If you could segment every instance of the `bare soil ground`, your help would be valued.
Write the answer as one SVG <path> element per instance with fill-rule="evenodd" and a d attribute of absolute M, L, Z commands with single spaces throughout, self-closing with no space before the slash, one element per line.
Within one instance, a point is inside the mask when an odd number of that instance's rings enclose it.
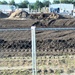
<path fill-rule="evenodd" d="M 44 55 L 42 54 L 47 55 L 52 54 L 56 55 L 59 54 L 57 55 L 68 54 L 66 53 L 71 54 L 75 54 L 75 31 L 73 30 L 66 31 L 66 30 L 64 31 L 36 31 L 36 35 L 37 47 L 37 55 Z M 0 57 L 15 56 L 24 56 L 31 55 L 31 31 L 1 31 L 0 34 L 0 48 L 1 54 L 0 52 Z M 0 28 L 29 28 L 33 25 L 35 25 L 37 27 L 54 27 L 52 28 L 57 27 L 75 27 L 75 19 L 71 18 L 73 19 L 60 19 L 44 20 L 46 19 L 39 20 L 33 19 L 29 20 L 31 19 L 23 20 L 14 20 L 4 19 L 0 19 Z M 19 54 L 17 53 L 20 52 Z M 13 51 L 13 55 L 12 53 Z"/>
<path fill-rule="evenodd" d="M 75 57 L 75 31 L 73 30 L 67 30 L 63 31 L 36 31 L 37 55 L 37 71 L 38 75 L 47 75 L 45 74 L 52 75 L 75 75 Z M 31 75 L 32 71 L 31 69 L 24 69 L 25 66 L 29 66 L 28 67 L 32 65 L 31 62 L 31 31 L 0 31 L 0 68 L 0 74 L 3 75 L 7 74 L 10 75 L 10 74 L 13 75 Z M 75 19 L 73 18 L 62 18 L 58 16 L 52 18 L 53 16 L 40 15 L 38 18 L 37 14 L 35 18 L 35 15 L 32 15 L 31 18 L 7 19 L 0 19 L 0 26 L 1 30 L 3 28 L 30 28 L 32 25 L 38 27 L 36 28 L 42 27 L 47 28 L 52 27 L 50 28 L 61 27 L 75 27 Z M 13 69 L 13 68 L 18 70 L 6 70 L 5 69 Z M 20 70 L 16 69 L 18 68 L 22 70 Z M 16 58 L 17 56 L 18 58 L 18 59 Z M 69 56 L 72 55 L 74 56 Z M 1 70 L 2 69 L 4 69 L 4 70 Z M 14 56 L 14 60 L 13 58 Z M 20 58 L 21 57 L 23 58 Z"/>

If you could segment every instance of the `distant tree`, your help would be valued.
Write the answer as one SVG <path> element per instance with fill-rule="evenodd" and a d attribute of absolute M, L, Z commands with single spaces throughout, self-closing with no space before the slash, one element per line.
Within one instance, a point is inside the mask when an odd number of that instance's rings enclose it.
<path fill-rule="evenodd" d="M 73 3 L 75 7 L 75 0 Z"/>
<path fill-rule="evenodd" d="M 34 4 L 29 4 L 30 9 L 34 9 Z"/>
<path fill-rule="evenodd" d="M 64 3 L 73 3 L 75 1 L 73 0 L 60 0 L 62 1 L 58 0 L 54 0 L 53 4 L 54 3 L 61 3 L 59 2 Z"/>
<path fill-rule="evenodd" d="M 2 4 L 1 0 L 0 3 L 1 4 Z"/>
<path fill-rule="evenodd" d="M 37 11 L 40 7 L 40 10 L 43 6 L 43 3 L 37 0 L 34 5 L 34 9 L 37 9 Z"/>
<path fill-rule="evenodd" d="M 71 3 L 73 1 L 69 0 L 61 0 L 61 3 Z"/>
<path fill-rule="evenodd" d="M 2 4 L 9 4 L 4 0 L 2 2 Z"/>
<path fill-rule="evenodd" d="M 9 3 L 9 5 L 16 5 L 15 1 L 13 0 L 11 0 Z"/>
<path fill-rule="evenodd" d="M 59 1 L 54 1 L 53 3 L 59 4 L 61 2 Z"/>
<path fill-rule="evenodd" d="M 9 4 L 4 0 L 2 1 L 0 1 L 0 4 Z"/>
<path fill-rule="evenodd" d="M 49 7 L 49 4 L 51 4 L 49 0 L 44 0 L 43 3 L 44 6 Z"/>
<path fill-rule="evenodd" d="M 29 3 L 27 0 L 25 0 L 19 4 L 19 8 L 27 8 Z"/>

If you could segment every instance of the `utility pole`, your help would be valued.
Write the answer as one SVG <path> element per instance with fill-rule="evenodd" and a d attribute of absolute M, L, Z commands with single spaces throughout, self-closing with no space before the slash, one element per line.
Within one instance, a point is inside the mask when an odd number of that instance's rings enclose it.
<path fill-rule="evenodd" d="M 60 13 L 61 11 L 61 0 L 59 0 L 60 2 Z"/>

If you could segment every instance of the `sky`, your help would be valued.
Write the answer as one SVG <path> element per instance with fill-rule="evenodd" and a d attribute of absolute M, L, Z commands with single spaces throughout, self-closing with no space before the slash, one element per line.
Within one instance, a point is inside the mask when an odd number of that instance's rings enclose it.
<path fill-rule="evenodd" d="M 17 3 L 19 3 L 23 1 L 25 0 L 13 0 Z M 27 0 L 31 3 L 37 2 L 36 1 L 36 0 Z M 52 0 L 48 0 L 52 3 L 54 1 Z M 4 0 L 8 2 L 12 0 Z M 42 1 L 44 0 L 40 0 L 38 1 Z M 4 1 L 2 0 L 0 0 L 0 1 Z"/>

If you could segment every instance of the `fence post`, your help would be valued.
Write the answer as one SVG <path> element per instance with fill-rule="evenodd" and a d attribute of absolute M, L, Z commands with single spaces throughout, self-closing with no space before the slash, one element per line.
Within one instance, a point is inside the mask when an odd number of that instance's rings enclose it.
<path fill-rule="evenodd" d="M 37 74 L 36 65 L 36 42 L 35 29 L 37 27 L 33 26 L 31 28 L 31 34 L 32 46 L 32 75 L 36 75 Z"/>

